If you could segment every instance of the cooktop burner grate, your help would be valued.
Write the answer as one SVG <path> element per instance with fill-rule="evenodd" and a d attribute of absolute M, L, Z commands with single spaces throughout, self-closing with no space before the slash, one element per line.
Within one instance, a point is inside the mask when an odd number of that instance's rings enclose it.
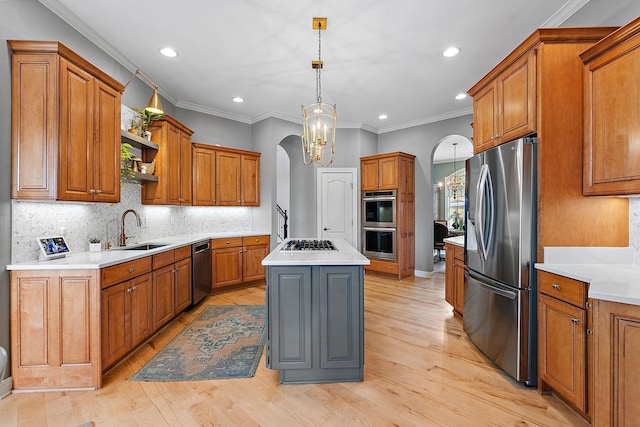
<path fill-rule="evenodd" d="M 282 247 L 281 251 L 315 251 L 338 250 L 330 240 L 324 240 L 298 239 L 294 239 L 289 241 Z"/>

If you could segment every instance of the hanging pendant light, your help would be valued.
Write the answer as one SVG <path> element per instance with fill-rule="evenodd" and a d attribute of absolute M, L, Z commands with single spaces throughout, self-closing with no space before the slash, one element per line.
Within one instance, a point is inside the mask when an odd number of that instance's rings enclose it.
<path fill-rule="evenodd" d="M 321 71 L 323 67 L 323 63 L 321 57 L 321 31 L 326 29 L 327 23 L 327 18 L 313 18 L 313 29 L 318 29 L 318 61 L 312 61 L 312 68 L 316 70 L 316 103 L 306 106 L 302 105 L 303 125 L 303 132 L 301 136 L 303 156 L 303 161 L 305 165 L 309 165 L 315 162 L 323 166 L 331 164 L 333 160 L 335 139 L 335 132 L 337 119 L 336 110 L 336 106 L 328 104 L 322 102 L 321 89 Z"/>

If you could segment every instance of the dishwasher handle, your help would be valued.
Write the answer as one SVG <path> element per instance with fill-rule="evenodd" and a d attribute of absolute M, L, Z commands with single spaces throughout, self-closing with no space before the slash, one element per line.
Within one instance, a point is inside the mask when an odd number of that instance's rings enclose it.
<path fill-rule="evenodd" d="M 210 245 L 208 241 L 201 244 L 195 245 L 194 246 L 194 251 L 193 249 L 194 254 L 197 254 L 206 251 L 210 249 Z"/>

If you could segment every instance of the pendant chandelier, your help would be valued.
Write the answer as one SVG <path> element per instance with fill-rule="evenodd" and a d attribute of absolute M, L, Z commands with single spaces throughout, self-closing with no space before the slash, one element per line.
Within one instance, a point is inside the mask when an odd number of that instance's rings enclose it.
<path fill-rule="evenodd" d="M 301 136 L 303 156 L 303 161 L 306 166 L 316 162 L 324 167 L 332 163 L 334 153 L 335 133 L 337 117 L 336 112 L 336 106 L 328 104 L 322 102 L 321 87 L 321 71 L 323 67 L 323 63 L 321 59 L 321 31 L 326 29 L 327 23 L 327 18 L 313 18 L 313 29 L 318 29 L 318 61 L 312 61 L 312 68 L 316 70 L 316 102 L 307 106 L 302 105 L 303 125 L 303 132 Z"/>
<path fill-rule="evenodd" d="M 454 155 L 453 168 L 454 170 L 452 175 L 450 175 L 450 179 L 447 183 L 447 187 L 449 191 L 450 197 L 457 201 L 459 192 L 464 191 L 464 183 L 462 179 L 458 176 L 457 169 L 457 161 L 456 154 L 457 142 L 453 142 Z"/>

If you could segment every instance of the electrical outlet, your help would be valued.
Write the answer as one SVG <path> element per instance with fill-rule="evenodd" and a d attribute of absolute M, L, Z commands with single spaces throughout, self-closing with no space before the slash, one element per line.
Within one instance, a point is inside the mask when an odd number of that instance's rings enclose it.
<path fill-rule="evenodd" d="M 66 232 L 67 229 L 66 224 L 67 226 L 67 221 L 65 220 L 57 220 L 57 234 L 64 236 Z"/>

